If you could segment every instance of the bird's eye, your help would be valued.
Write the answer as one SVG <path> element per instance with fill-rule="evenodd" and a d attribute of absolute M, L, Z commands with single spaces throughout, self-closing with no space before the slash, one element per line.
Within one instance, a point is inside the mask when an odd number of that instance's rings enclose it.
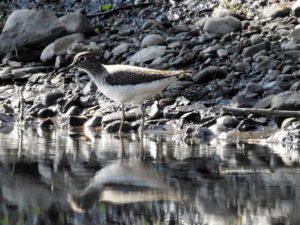
<path fill-rule="evenodd" d="M 85 62 L 86 61 L 86 57 L 82 56 L 80 57 L 79 58 L 80 63 L 81 62 Z"/>

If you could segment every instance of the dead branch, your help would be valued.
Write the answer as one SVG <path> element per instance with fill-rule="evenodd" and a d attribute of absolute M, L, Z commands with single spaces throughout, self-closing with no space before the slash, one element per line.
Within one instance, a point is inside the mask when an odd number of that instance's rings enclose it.
<path fill-rule="evenodd" d="M 295 117 L 300 118 L 300 112 L 298 111 L 280 110 L 270 109 L 266 109 L 248 108 L 236 108 L 223 106 L 221 109 L 222 111 L 234 114 L 241 115 L 247 115 L 251 114 L 260 115 L 281 116 L 290 117 Z"/>

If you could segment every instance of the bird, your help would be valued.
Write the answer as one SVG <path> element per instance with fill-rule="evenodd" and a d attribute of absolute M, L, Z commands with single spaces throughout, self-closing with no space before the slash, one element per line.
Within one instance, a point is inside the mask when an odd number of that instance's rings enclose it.
<path fill-rule="evenodd" d="M 121 105 L 122 111 L 122 117 L 119 129 L 119 133 L 121 134 L 125 118 L 124 104 L 131 104 L 140 106 L 142 117 L 142 122 L 141 127 L 144 131 L 145 113 L 143 106 L 143 102 L 159 93 L 170 84 L 190 74 L 193 70 L 160 70 L 152 69 L 129 65 L 107 65 L 103 64 L 99 61 L 96 53 L 87 51 L 76 54 L 72 63 L 68 66 L 59 70 L 61 72 L 71 68 L 75 68 L 88 74 L 91 79 L 105 96 Z"/>

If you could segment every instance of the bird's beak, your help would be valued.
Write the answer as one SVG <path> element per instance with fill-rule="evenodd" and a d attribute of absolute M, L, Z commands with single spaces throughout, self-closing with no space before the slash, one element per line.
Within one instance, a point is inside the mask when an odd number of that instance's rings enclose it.
<path fill-rule="evenodd" d="M 69 69 L 74 67 L 75 65 L 74 61 L 73 63 L 66 67 L 62 68 L 58 70 L 58 73 L 63 72 Z"/>

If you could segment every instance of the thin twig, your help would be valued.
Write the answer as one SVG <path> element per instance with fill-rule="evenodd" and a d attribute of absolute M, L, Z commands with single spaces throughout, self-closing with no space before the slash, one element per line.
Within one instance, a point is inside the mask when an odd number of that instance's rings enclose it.
<path fill-rule="evenodd" d="M 295 117 L 300 118 L 300 112 L 298 111 L 281 110 L 267 109 L 248 108 L 239 108 L 229 107 L 223 106 L 221 109 L 222 111 L 232 113 L 232 114 L 245 115 L 253 114 L 258 115 L 267 115 L 276 116 Z"/>

